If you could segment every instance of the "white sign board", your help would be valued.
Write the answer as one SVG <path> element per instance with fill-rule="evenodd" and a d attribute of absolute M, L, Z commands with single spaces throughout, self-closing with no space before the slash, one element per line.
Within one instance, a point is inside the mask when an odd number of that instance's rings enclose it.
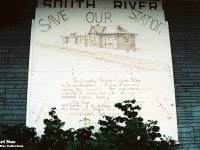
<path fill-rule="evenodd" d="M 164 12 L 161 10 L 116 9 L 90 8 L 85 9 L 75 8 L 37 8 L 36 12 L 35 25 L 33 28 L 30 57 L 28 95 L 27 118 L 27 125 L 36 127 L 37 131 L 42 134 L 44 126 L 43 119 L 48 117 L 48 112 L 52 107 L 56 107 L 58 115 L 62 120 L 66 122 L 65 128 L 77 128 L 82 126 L 79 121 L 85 118 L 90 119 L 90 124 L 98 127 L 97 122 L 102 116 L 107 115 L 117 116 L 122 114 L 118 109 L 114 107 L 114 104 L 129 99 L 129 100 L 136 99 L 137 103 L 142 108 L 140 115 L 146 119 L 157 120 L 163 134 L 171 136 L 175 139 L 178 139 L 177 130 L 177 123 L 171 54 L 168 25 L 164 18 Z"/>

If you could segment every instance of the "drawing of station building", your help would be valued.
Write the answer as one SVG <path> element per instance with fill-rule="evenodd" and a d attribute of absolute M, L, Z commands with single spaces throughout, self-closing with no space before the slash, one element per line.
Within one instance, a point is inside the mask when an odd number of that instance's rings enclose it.
<path fill-rule="evenodd" d="M 130 50 L 135 51 L 136 47 L 135 44 L 135 40 L 136 34 L 134 34 L 126 30 L 119 25 L 113 26 L 103 26 L 97 25 L 95 26 L 91 26 L 91 27 L 88 33 L 84 35 L 79 35 L 76 33 L 70 33 L 70 35 L 68 36 L 61 36 L 62 40 L 63 38 L 64 43 L 81 45 L 87 47 L 107 48 L 118 49 Z"/>

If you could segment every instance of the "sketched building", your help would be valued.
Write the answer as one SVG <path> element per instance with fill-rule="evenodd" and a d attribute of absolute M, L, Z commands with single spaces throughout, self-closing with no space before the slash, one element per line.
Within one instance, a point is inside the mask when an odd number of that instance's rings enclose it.
<path fill-rule="evenodd" d="M 95 26 L 91 26 L 91 27 L 88 33 L 84 35 L 77 35 L 77 33 L 70 33 L 70 35 L 68 36 L 62 36 L 63 40 L 67 43 L 83 45 L 87 47 L 109 48 L 116 49 L 135 50 L 135 40 L 136 34 L 129 32 L 123 28 L 119 25 L 115 26 L 101 26 L 97 25 Z"/>

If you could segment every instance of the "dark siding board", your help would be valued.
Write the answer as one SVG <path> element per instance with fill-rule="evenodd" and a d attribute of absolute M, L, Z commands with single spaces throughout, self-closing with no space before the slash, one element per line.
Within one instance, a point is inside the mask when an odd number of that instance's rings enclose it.
<path fill-rule="evenodd" d="M 200 12 L 199 14 L 200 3 L 180 2 L 164 2 L 164 6 L 166 19 L 169 23 L 170 36 L 174 73 L 177 112 L 179 137 L 181 144 L 177 146 L 173 149 L 182 150 L 200 150 L 200 74 Z M 29 53 L 30 41 L 31 21 L 34 17 L 35 5 L 36 4 L 34 0 L 26 1 L 28 0 L 18 0 L 19 3 L 18 8 L 18 12 L 16 16 L 16 21 L 14 24 L 6 25 L 0 25 L 0 99 L 0 124 L 12 124 L 10 125 L 25 123 L 26 109 L 27 86 L 28 76 L 28 69 Z"/>
<path fill-rule="evenodd" d="M 178 123 L 179 139 L 181 144 L 173 149 L 182 150 L 200 150 L 200 88 L 200 37 L 200 12 L 199 14 L 200 3 L 178 2 L 165 2 L 164 4 L 166 19 L 169 23 L 170 37 L 172 53 L 173 64 L 176 95 L 176 100 Z"/>
<path fill-rule="evenodd" d="M 16 20 L 13 24 L 9 24 L 5 25 L 0 23 L 0 107 L 0 124 L 9 124 L 11 125 L 25 123 L 26 115 L 26 106 L 27 92 L 28 72 L 29 52 L 30 44 L 31 22 L 34 18 L 35 12 L 36 1 L 32 0 L 29 1 L 25 0 L 18 0 L 18 5 L 17 9 L 18 9 L 16 16 Z"/>

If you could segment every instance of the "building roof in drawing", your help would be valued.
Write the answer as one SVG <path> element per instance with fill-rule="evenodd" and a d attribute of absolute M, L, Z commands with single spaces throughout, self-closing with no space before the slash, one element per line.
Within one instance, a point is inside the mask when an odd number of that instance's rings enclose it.
<path fill-rule="evenodd" d="M 88 33 L 91 34 L 107 35 L 110 34 L 132 34 L 137 35 L 135 34 L 130 32 L 125 29 L 119 25 L 107 26 L 103 26 L 97 25 L 95 26 L 91 26 L 91 27 Z M 66 36 L 62 35 L 59 37 L 63 38 L 70 37 L 70 38 L 77 37 L 83 37 L 86 35 L 78 35 L 77 32 L 72 32 L 74 33 L 70 33 L 70 35 Z"/>
<path fill-rule="evenodd" d="M 97 33 L 101 34 L 103 31 L 105 27 L 106 26 L 101 26 L 97 25 L 95 26 L 91 26 L 89 33 Z"/>
<path fill-rule="evenodd" d="M 111 26 L 101 26 L 97 25 L 95 26 L 91 26 L 91 28 L 89 32 L 89 34 L 95 33 L 100 34 L 110 34 L 125 33 L 132 33 L 128 31 L 123 28 L 119 25 Z"/>

